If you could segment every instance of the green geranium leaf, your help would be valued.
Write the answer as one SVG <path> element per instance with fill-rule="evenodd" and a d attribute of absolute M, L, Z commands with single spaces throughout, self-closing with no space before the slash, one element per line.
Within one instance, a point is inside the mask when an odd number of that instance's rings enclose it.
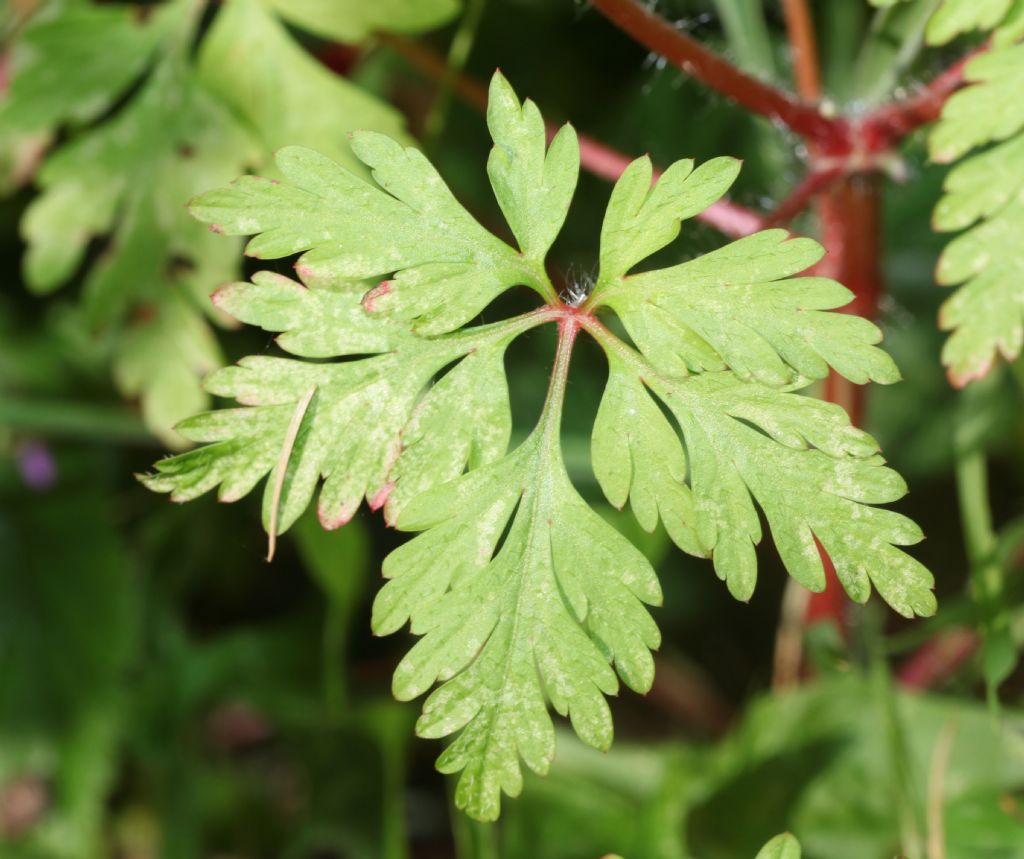
<path fill-rule="evenodd" d="M 131 324 L 124 336 L 113 367 L 114 375 L 120 389 L 128 396 L 139 397 L 143 416 L 149 426 L 157 428 L 170 428 L 209 405 L 204 391 L 195 381 L 218 367 L 223 361 L 217 342 L 210 328 L 187 299 L 172 290 L 167 295 Z M 182 438 L 169 429 L 162 432 L 161 437 L 170 447 L 181 447 Z"/>
<path fill-rule="evenodd" d="M 802 850 L 799 843 L 795 837 L 789 833 L 783 833 L 771 839 L 758 853 L 755 859 L 801 859 Z"/>
<path fill-rule="evenodd" d="M 1015 0 L 944 0 L 930 18 L 926 31 L 926 38 L 929 43 L 935 45 L 944 44 L 959 35 L 974 30 L 993 30 L 1006 16 Z"/>
<path fill-rule="evenodd" d="M 972 84 L 951 96 L 944 106 L 941 118 L 929 136 L 929 149 L 932 159 L 944 163 L 958 159 L 975 147 L 994 141 L 1006 140 L 1024 129 L 1024 107 L 1015 96 L 1024 82 L 1024 45 L 1015 45 L 987 52 L 970 61 L 964 72 L 965 79 Z"/>
<path fill-rule="evenodd" d="M 767 230 L 733 242 L 722 249 L 672 267 L 626 276 L 601 274 L 592 302 L 613 308 L 640 349 L 659 368 L 678 375 L 729 368 L 739 376 L 775 386 L 788 385 L 800 378 L 824 378 L 830 367 L 856 383 L 897 381 L 900 375 L 891 359 L 876 346 L 882 335 L 876 326 L 861 317 L 827 312 L 848 304 L 853 294 L 835 281 L 817 277 L 791 278 L 820 259 L 824 251 L 811 239 L 789 239 L 785 230 Z M 667 219 L 651 218 L 649 237 Z"/>
<path fill-rule="evenodd" d="M 520 760 L 544 773 L 555 750 L 547 704 L 570 719 L 583 740 L 603 749 L 613 730 L 605 698 L 622 682 L 639 692 L 650 688 L 658 632 L 644 607 L 661 601 L 657 578 L 642 554 L 589 506 L 571 484 L 561 455 L 561 415 L 573 344 L 583 332 L 596 338 L 609 358 L 609 381 L 593 430 L 593 462 L 599 483 L 614 506 L 630 505 L 642 529 L 661 523 L 682 550 L 710 558 L 736 597 L 748 599 L 755 585 L 761 509 L 790 574 L 814 590 L 825 586 L 821 552 L 829 553 L 850 596 L 863 602 L 873 587 L 903 615 L 934 612 L 930 573 L 898 548 L 921 539 L 916 525 L 895 512 L 875 508 L 905 494 L 903 479 L 885 466 L 873 438 L 851 426 L 843 410 L 794 392 L 833 368 L 856 382 L 898 379 L 872 324 L 834 311 L 850 300 L 846 289 L 826 279 L 793 277 L 821 257 L 818 244 L 766 231 L 684 264 L 636 274 L 632 269 L 676 237 L 682 220 L 698 213 L 728 190 L 738 166 L 728 159 L 673 165 L 652 189 L 650 163 L 637 161 L 615 188 L 602 235 L 601 273 L 590 295 L 574 286 L 563 302 L 546 275 L 545 256 L 567 214 L 580 162 L 575 134 L 564 128 L 548 145 L 539 111 L 496 75 L 487 119 L 495 143 L 487 171 L 518 248 L 500 241 L 467 213 L 422 154 L 378 133 L 354 134 L 352 152 L 371 173 L 368 179 L 307 148 L 289 147 L 277 154 L 281 181 L 249 176 L 195 199 L 191 211 L 220 234 L 252 236 L 246 252 L 264 260 L 296 255 L 300 282 L 268 272 L 218 291 L 215 304 L 236 318 L 280 334 L 278 345 L 297 357 L 254 356 L 209 377 L 208 389 L 241 405 L 186 420 L 179 432 L 207 445 L 158 463 L 146 484 L 183 501 L 218 487 L 222 500 L 237 500 L 265 477 L 264 522 L 273 535 L 286 529 L 305 509 L 321 484 L 317 510 L 326 527 L 339 527 L 365 501 L 401 530 L 421 532 L 388 557 L 372 620 L 378 635 L 409 625 L 421 638 L 395 672 L 394 692 L 405 701 L 440 685 L 427 700 L 417 730 L 426 738 L 459 734 L 438 761 L 443 772 L 461 772 L 455 802 L 481 820 L 498 816 L 501 792 L 516 795 L 522 784 Z M 545 406 L 537 425 L 514 450 L 505 351 L 519 335 L 548 322 L 558 324 L 558 346 Z M 491 324 L 468 324 L 499 295 L 515 286 L 543 302 L 537 310 Z M 610 309 L 621 318 L 638 351 L 607 329 L 600 317 Z"/>
<path fill-rule="evenodd" d="M 948 244 L 939 261 L 935 276 L 940 284 L 960 287 L 942 306 L 940 327 L 951 332 L 941 355 L 952 382 L 959 386 L 986 375 L 998 354 L 1011 361 L 1019 355 L 1024 341 L 1024 255 L 1018 238 L 1024 228 L 1024 205 L 1020 199 L 1024 181 L 1024 114 L 1016 94 L 1024 83 L 1024 44 L 994 49 L 969 62 L 964 75 L 971 84 L 950 98 L 928 141 L 933 159 L 941 162 L 962 159 L 946 178 L 943 195 L 934 212 L 934 226 L 941 231 L 966 230 Z M 975 155 L 970 151 L 992 143 L 997 144 Z"/>
<path fill-rule="evenodd" d="M 462 771 L 455 802 L 480 820 L 497 818 L 501 790 L 516 796 L 521 788 L 520 756 L 534 772 L 545 773 L 554 754 L 554 731 L 545 705 L 548 700 L 561 715 L 568 715 L 581 739 L 598 748 L 608 748 L 612 738 L 611 716 L 604 698 L 619 688 L 612 662 L 624 682 L 636 691 L 647 692 L 654 677 L 650 649 L 658 646 L 661 636 L 641 603 L 660 604 L 658 579 L 643 555 L 586 505 L 569 482 L 558 443 L 561 400 L 551 400 L 536 431 L 511 455 L 419 495 L 398 516 L 399 529 L 425 531 L 385 560 L 384 573 L 390 580 L 375 600 L 373 626 L 378 635 L 396 631 L 408 621 L 422 638 L 396 669 L 393 688 L 400 701 L 417 697 L 438 681 L 445 681 L 426 702 L 416 731 L 423 737 L 442 737 L 462 729 L 462 734 L 438 760 L 442 772 Z"/>
<path fill-rule="evenodd" d="M 317 35 L 346 42 L 357 42 L 372 36 L 378 31 L 407 32 L 418 32 L 436 27 L 448 22 L 457 12 L 460 5 L 459 0 L 375 0 L 371 4 L 361 0 L 262 0 L 266 5 L 273 9 L 286 20 Z"/>
<path fill-rule="evenodd" d="M 159 8 L 149 18 L 138 15 L 136 8 L 125 5 L 67 4 L 58 15 L 42 17 L 30 22 L 16 48 L 14 73 L 7 93 L 0 107 L 0 126 L 25 131 L 47 130 L 69 121 L 82 123 L 94 120 L 108 110 L 141 75 L 152 60 L 162 41 L 179 25 L 183 7 L 181 3 L 171 3 Z"/>
<path fill-rule="evenodd" d="M 404 135 L 404 121 L 395 109 L 330 70 L 303 49 L 261 0 L 230 0 L 219 13 L 201 45 L 198 61 L 198 74 L 204 85 L 258 132 L 267 153 L 286 145 L 298 144 L 313 147 L 350 167 L 356 164 L 347 145 L 348 134 L 357 129 L 374 129 L 398 138 Z M 288 1 L 272 4 L 299 13 L 304 4 Z M 321 2 L 317 6 L 345 7 L 350 4 Z M 376 8 L 376 3 L 368 3 L 366 8 Z M 203 191 L 220 183 L 207 184 Z"/>

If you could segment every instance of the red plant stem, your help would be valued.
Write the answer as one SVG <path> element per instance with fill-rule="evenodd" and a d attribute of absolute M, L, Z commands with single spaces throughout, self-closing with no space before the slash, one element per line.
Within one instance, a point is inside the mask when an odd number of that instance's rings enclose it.
<path fill-rule="evenodd" d="M 849 127 L 845 120 L 826 117 L 814 107 L 745 73 L 653 12 L 640 0 L 592 0 L 592 5 L 619 28 L 651 51 L 680 67 L 684 72 L 754 113 L 779 121 L 807 140 L 817 142 L 827 153 L 836 154 L 851 151 Z"/>
<path fill-rule="evenodd" d="M 835 165 L 812 170 L 791 193 L 770 213 L 763 220 L 763 227 L 769 227 L 786 224 L 801 212 L 845 173 L 845 166 Z"/>
<path fill-rule="evenodd" d="M 826 250 L 826 256 L 813 273 L 839 280 L 854 293 L 854 299 L 842 310 L 870 319 L 875 317 L 882 287 L 881 258 L 881 212 L 880 199 L 881 177 L 876 173 L 860 173 L 847 176 L 822 196 L 819 206 L 822 233 L 821 240 Z M 810 595 L 806 617 L 808 624 L 827 618 L 835 620 L 842 628 L 847 601 L 830 559 L 819 544 L 826 571 L 826 587 L 823 592 Z M 855 426 L 862 426 L 864 421 L 864 389 L 833 372 L 825 380 L 823 399 L 843 406 Z"/>
<path fill-rule="evenodd" d="M 387 33 L 379 33 L 377 39 L 387 45 L 432 81 L 439 82 L 446 77 L 448 68 L 445 58 L 433 50 L 408 37 Z M 488 98 L 487 87 L 469 76 L 461 74 L 455 77 L 453 85 L 455 92 L 466 104 L 486 113 Z"/>
<path fill-rule="evenodd" d="M 783 0 L 782 6 L 791 48 L 797 93 L 805 100 L 815 102 L 821 98 L 821 88 L 819 64 L 813 23 L 806 0 Z"/>
<path fill-rule="evenodd" d="M 726 200 L 720 200 L 695 217 L 731 238 L 749 235 L 763 228 L 763 217 L 756 212 Z M 584 135 L 579 135 L 581 168 L 594 175 L 614 182 L 634 159 Z M 413 65 L 433 80 L 440 80 L 446 69 L 445 61 L 440 55 L 410 39 L 393 35 L 382 35 L 380 38 Z M 466 75 L 459 75 L 454 82 L 455 91 L 466 104 L 485 112 L 488 96 L 486 87 Z M 546 123 L 549 140 L 559 128 L 555 123 Z"/>
<path fill-rule="evenodd" d="M 866 116 L 859 124 L 859 135 L 863 141 L 863 148 L 871 152 L 879 152 L 892 147 L 914 131 L 938 118 L 947 99 L 965 83 L 964 72 L 966 65 L 979 54 L 988 49 L 984 46 L 968 54 L 933 80 L 910 98 L 881 107 Z"/>
<path fill-rule="evenodd" d="M 821 240 L 828 254 L 815 269 L 816 273 L 837 279 L 854 293 L 854 299 L 843 311 L 872 319 L 876 316 L 878 299 L 882 288 L 881 257 L 881 208 L 880 204 L 881 176 L 874 171 L 848 175 L 830 189 L 820 200 Z M 856 390 L 863 391 L 859 385 Z"/>
<path fill-rule="evenodd" d="M 948 679 L 975 653 L 980 642 L 976 632 L 969 629 L 956 629 L 938 635 L 928 641 L 903 662 L 896 675 L 897 681 L 903 688 L 913 690 L 923 690 L 928 689 Z"/>

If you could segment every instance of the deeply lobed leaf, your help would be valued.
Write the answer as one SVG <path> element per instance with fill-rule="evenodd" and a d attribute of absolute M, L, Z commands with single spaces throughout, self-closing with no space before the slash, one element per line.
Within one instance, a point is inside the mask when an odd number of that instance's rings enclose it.
<path fill-rule="evenodd" d="M 652 529 L 659 513 L 677 545 L 692 553 L 712 556 L 716 571 L 737 599 L 748 600 L 753 592 L 758 568 L 754 549 L 763 536 L 755 501 L 765 515 L 784 564 L 791 575 L 810 590 L 821 591 L 826 583 L 819 543 L 827 553 L 850 597 L 861 603 L 867 600 L 872 584 L 893 608 L 905 616 L 934 614 L 933 577 L 920 563 L 894 547 L 919 542 L 923 534 L 906 516 L 868 506 L 896 501 L 907 492 L 903 480 L 880 458 L 876 441 L 851 425 L 844 411 L 838 406 L 742 380 L 725 371 L 688 377 L 666 377 L 624 345 L 605 339 L 611 375 L 595 428 L 594 470 L 610 502 L 620 507 L 628 494 L 640 524 Z M 660 398 L 679 424 L 689 457 L 689 486 L 685 485 L 682 451 L 675 435 L 650 395 Z M 616 413 L 618 432 L 600 418 L 606 410 Z M 683 514 L 685 528 L 671 518 Z"/>
<path fill-rule="evenodd" d="M 990 30 L 995 28 L 1006 16 L 1015 0 L 943 0 L 929 20 L 926 32 L 927 41 L 934 45 L 944 44 L 959 35 L 974 30 Z"/>
<path fill-rule="evenodd" d="M 611 716 L 603 696 L 617 692 L 613 663 L 628 686 L 645 693 L 654 679 L 650 649 L 658 646 L 660 634 L 641 603 L 660 604 L 661 596 L 656 577 L 643 555 L 591 510 L 571 487 L 557 446 L 558 416 L 548 417 L 522 446 L 504 459 L 420 495 L 407 506 L 397 522 L 399 528 L 425 532 L 389 555 L 383 570 L 389 581 L 375 600 L 373 625 L 378 634 L 393 632 L 409 621 L 421 638 L 396 669 L 393 688 L 400 701 L 417 697 L 438 681 L 444 682 L 427 700 L 416 730 L 423 737 L 441 737 L 463 730 L 437 762 L 442 773 L 462 771 L 455 802 L 480 820 L 497 818 L 501 790 L 515 797 L 521 789 L 520 756 L 534 772 L 545 773 L 554 754 L 554 732 L 544 701 L 569 718 L 582 740 L 598 748 L 608 748 L 612 738 Z"/>
<path fill-rule="evenodd" d="M 1024 110 L 1019 109 L 1018 89 L 1024 84 L 1024 44 L 994 49 L 970 62 L 964 74 L 972 84 L 950 98 L 928 141 L 933 160 L 946 161 L 962 158 L 980 145 L 998 144 L 964 159 L 946 177 L 943 196 L 934 212 L 934 226 L 942 231 L 967 230 L 948 244 L 939 261 L 935 277 L 941 285 L 961 287 L 942 305 L 940 327 L 952 332 L 941 354 L 953 383 L 960 386 L 987 373 L 998 354 L 1011 361 L 1019 355 L 1024 341 L 1024 292 L 1021 287 L 1024 259 L 1017 237 L 1024 228 L 1024 210 L 1020 198 L 1024 182 Z"/>
<path fill-rule="evenodd" d="M 271 260 L 304 251 L 297 268 L 305 278 L 332 282 L 392 276 L 366 297 L 366 309 L 415 322 L 415 330 L 424 335 L 454 330 L 474 317 L 501 292 L 522 281 L 542 292 L 547 281 L 543 271 L 482 228 L 455 199 L 423 155 L 380 134 L 363 132 L 353 135 L 353 151 L 372 171 L 378 185 L 370 184 L 319 153 L 296 147 L 284 148 L 275 159 L 286 183 L 255 177 L 244 177 L 226 189 L 206 193 L 192 203 L 193 214 L 219 232 L 231 235 L 259 234 L 246 246 L 248 255 Z"/>
<path fill-rule="evenodd" d="M 789 239 L 785 230 L 766 230 L 733 242 L 719 250 L 668 268 L 625 276 L 630 267 L 671 240 L 679 231 L 679 219 L 702 210 L 721 195 L 736 172 L 728 160 L 718 159 L 691 174 L 687 165 L 677 174 L 672 167 L 648 193 L 649 169 L 641 158 L 616 183 L 603 231 L 602 271 L 590 304 L 611 306 L 642 353 L 658 368 L 674 376 L 729 368 L 741 377 L 776 386 L 787 385 L 801 378 L 824 378 L 830 367 L 856 383 L 897 381 L 900 375 L 890 357 L 875 346 L 881 339 L 879 328 L 861 317 L 827 312 L 847 305 L 853 296 L 844 286 L 824 278 L 792 278 L 821 258 L 823 250 L 813 239 Z"/>
<path fill-rule="evenodd" d="M 215 303 L 236 318 L 279 334 L 278 345 L 301 359 L 256 356 L 209 378 L 210 392 L 235 398 L 243 407 L 197 416 L 181 425 L 183 435 L 208 445 L 159 463 L 145 482 L 181 501 L 218 487 L 223 500 L 236 500 L 267 476 L 263 518 L 268 528 L 282 532 L 302 513 L 322 481 L 318 510 L 328 528 L 347 522 L 364 499 L 402 530 L 422 532 L 388 556 L 372 622 L 379 635 L 406 625 L 421 637 L 395 672 L 394 693 L 408 700 L 441 683 L 427 700 L 417 730 L 429 738 L 461 732 L 438 761 L 443 772 L 461 772 L 455 800 L 477 818 L 496 818 L 502 792 L 517 794 L 522 784 L 520 761 L 544 773 L 555 750 L 549 703 L 592 745 L 604 748 L 613 735 L 606 697 L 623 682 L 640 692 L 650 687 L 658 631 L 644 608 L 662 598 L 648 561 L 584 502 L 569 481 L 558 440 L 571 347 L 580 329 L 599 339 L 609 359 L 609 381 L 593 428 L 593 461 L 599 483 L 613 505 L 630 504 L 642 528 L 663 524 L 682 550 L 710 558 L 734 595 L 747 600 L 754 589 L 761 508 L 788 571 L 809 588 L 824 587 L 823 549 L 853 598 L 865 601 L 872 586 L 905 615 L 932 613 L 931 574 L 897 548 L 921 539 L 915 524 L 894 512 L 873 507 L 899 499 L 906 486 L 884 463 L 873 438 L 852 427 L 841 409 L 793 392 L 832 369 L 857 382 L 897 380 L 873 324 L 833 311 L 849 301 L 850 293 L 831 280 L 796 276 L 821 257 L 818 244 L 767 230 L 688 263 L 637 273 L 633 269 L 676 237 L 682 222 L 725 194 L 738 169 L 731 159 L 673 165 L 652 188 L 650 163 L 637 160 L 616 185 L 602 231 L 601 270 L 592 294 L 561 303 L 546 276 L 544 258 L 568 211 L 578 170 L 578 143 L 565 129 L 547 147 L 541 114 L 496 76 L 487 120 L 495 141 L 487 172 L 519 249 L 491 236 L 464 210 L 423 155 L 379 134 L 357 133 L 351 147 L 372 181 L 309 149 L 290 147 L 277 154 L 281 181 L 249 176 L 194 201 L 193 212 L 221 233 L 252 236 L 247 252 L 266 259 L 297 255 L 301 283 L 269 272 L 219 290 Z M 521 333 L 552 320 L 559 322 L 559 348 L 539 426 L 509 454 L 512 421 L 503 354 Z M 462 328 L 499 294 L 519 284 L 535 291 L 547 306 L 503 322 Z M 607 307 L 618 316 L 639 350 L 618 339 L 597 318 Z"/>

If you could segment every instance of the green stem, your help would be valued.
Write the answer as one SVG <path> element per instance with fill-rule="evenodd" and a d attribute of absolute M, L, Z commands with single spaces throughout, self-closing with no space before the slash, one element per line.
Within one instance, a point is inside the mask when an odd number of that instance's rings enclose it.
<path fill-rule="evenodd" d="M 500 859 L 497 836 L 497 826 L 492 823 L 485 823 L 474 820 L 456 808 L 453 799 L 449 800 L 456 859 Z M 455 779 L 449 779 L 449 785 L 455 785 Z M 449 788 L 450 797 L 454 796 L 454 789 Z"/>
<path fill-rule="evenodd" d="M 855 71 L 855 61 L 864 37 L 867 4 L 842 2 L 820 4 L 816 7 L 824 88 L 830 99 L 841 104 L 847 101 Z"/>
<path fill-rule="evenodd" d="M 383 840 L 380 859 L 407 859 L 409 854 L 405 818 L 404 792 L 406 777 L 406 762 L 408 758 L 408 751 L 403 743 L 396 743 L 392 738 L 384 736 L 385 732 L 380 732 L 379 745 L 382 768 L 381 798 L 383 829 Z"/>
<path fill-rule="evenodd" d="M 775 77 L 775 64 L 770 37 L 765 17 L 764 4 L 759 0 L 714 0 L 714 4 L 721 19 L 728 45 L 739 61 L 740 66 L 747 71 L 762 78 L 770 80 Z"/>
<path fill-rule="evenodd" d="M 976 394 L 964 393 L 964 409 L 956 430 L 956 464 L 955 471 L 962 527 L 970 571 L 970 589 L 981 614 L 983 668 L 989 705 L 994 711 L 998 708 L 997 688 L 1012 666 L 1012 661 L 1007 666 L 1007 655 L 1012 660 L 1012 649 L 1008 655 L 1005 650 L 1009 621 L 1003 608 L 1004 594 L 1003 568 L 1000 562 L 999 539 L 993 524 L 988 487 L 987 460 L 973 417 L 980 411 L 972 407 Z"/>
<path fill-rule="evenodd" d="M 558 450 L 558 458 L 561 462 L 560 445 L 560 429 L 569 369 L 574 343 L 580 326 L 579 321 L 571 316 L 560 318 L 558 343 L 546 400 L 540 422 L 549 444 Z"/>
<path fill-rule="evenodd" d="M 328 597 L 322 640 L 322 662 L 324 699 L 327 712 L 331 720 L 337 720 L 343 714 L 347 698 L 347 693 L 341 668 L 345 661 L 346 642 L 349 608 L 336 599 Z"/>
<path fill-rule="evenodd" d="M 0 427 L 41 436 L 153 445 L 156 440 L 136 414 L 120 408 L 71 401 L 22 398 L 5 394 L 0 399 Z"/>
<path fill-rule="evenodd" d="M 859 103 L 875 104 L 891 96 L 901 74 L 916 58 L 923 44 L 925 26 L 938 4 L 939 0 L 914 0 L 877 11 L 856 63 L 853 85 L 850 98 Z"/>
<path fill-rule="evenodd" d="M 452 39 L 448 54 L 445 72 L 439 84 L 437 94 L 424 124 L 424 145 L 427 150 L 431 150 L 445 128 L 453 100 L 455 86 L 466 65 L 473 47 L 486 4 L 486 0 L 467 0 L 465 12 Z"/>

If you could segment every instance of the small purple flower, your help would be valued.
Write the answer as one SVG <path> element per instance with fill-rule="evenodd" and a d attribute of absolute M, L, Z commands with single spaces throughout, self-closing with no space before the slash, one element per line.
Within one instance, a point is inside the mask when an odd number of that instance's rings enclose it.
<path fill-rule="evenodd" d="M 45 444 L 36 440 L 27 440 L 18 445 L 16 456 L 18 468 L 23 480 L 28 487 L 36 491 L 41 492 L 49 490 L 56 484 L 58 476 L 57 465 L 51 452 Z"/>

